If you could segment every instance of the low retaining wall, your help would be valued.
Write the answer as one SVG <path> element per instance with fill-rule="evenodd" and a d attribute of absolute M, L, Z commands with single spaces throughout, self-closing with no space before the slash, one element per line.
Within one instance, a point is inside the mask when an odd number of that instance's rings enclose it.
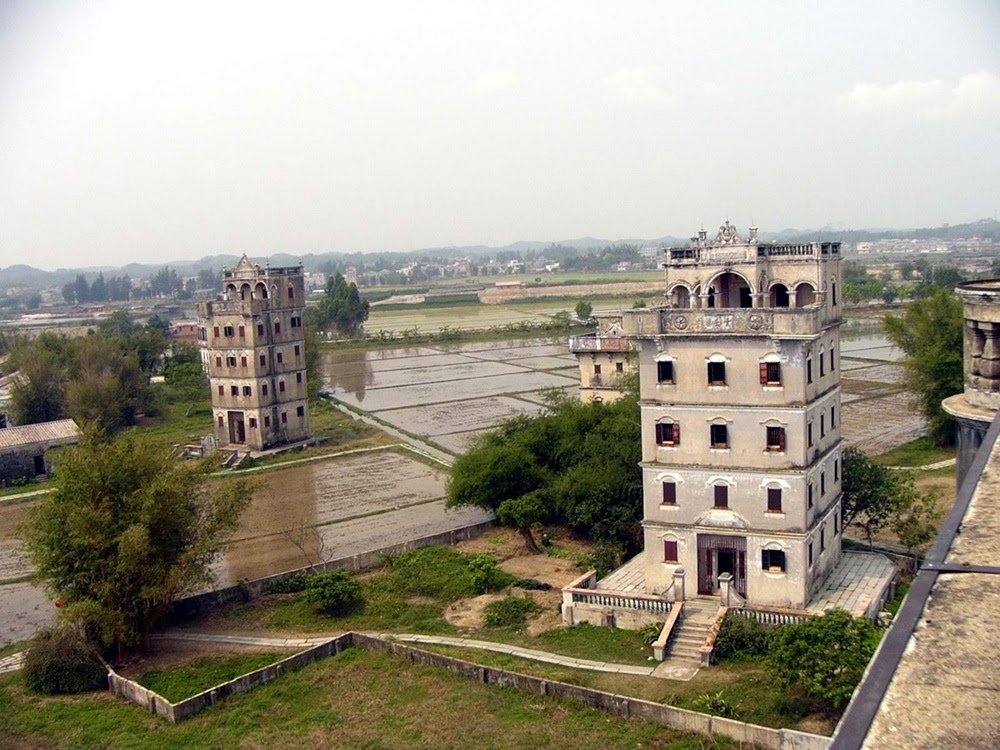
<path fill-rule="evenodd" d="M 173 723 L 188 719 L 207 707 L 276 679 L 290 669 L 302 667 L 337 654 L 352 645 L 374 651 L 386 651 L 418 664 L 442 668 L 466 678 L 485 684 L 512 688 L 541 695 L 571 700 L 627 718 L 632 717 L 671 727 L 677 730 L 709 736 L 723 734 L 740 743 L 746 743 L 765 750 L 828 750 L 831 738 L 785 729 L 773 729 L 648 701 L 527 675 L 446 656 L 372 635 L 349 632 L 268 666 L 241 676 L 174 704 L 152 691 L 109 670 L 109 689 L 114 693 Z"/>
<path fill-rule="evenodd" d="M 768 750 L 828 750 L 832 738 L 784 729 L 774 729 L 709 715 L 671 706 L 485 666 L 372 636 L 353 633 L 353 644 L 369 650 L 385 650 L 407 658 L 414 663 L 443 668 L 467 678 L 487 684 L 505 687 L 513 687 L 526 692 L 572 700 L 622 716 L 643 719 L 679 730 L 708 736 L 723 734 L 741 743 L 751 743 L 756 747 Z"/>
<path fill-rule="evenodd" d="M 109 670 L 108 681 L 111 692 L 146 709 L 153 714 L 162 716 L 173 724 L 190 718 L 205 708 L 269 682 L 281 676 L 288 670 L 305 666 L 339 653 L 352 644 L 352 633 L 347 633 L 270 665 L 238 677 L 176 703 L 171 703 L 158 694 Z"/>
<path fill-rule="evenodd" d="M 314 573 L 335 569 L 345 569 L 357 572 L 381 566 L 385 557 L 422 547 L 444 544 L 451 544 L 473 538 L 496 525 L 493 519 L 458 529 L 454 529 L 382 548 L 328 561 L 314 566 L 308 566 L 224 588 L 187 597 L 176 601 L 171 612 L 166 619 L 168 624 L 177 622 L 230 604 L 247 602 L 266 594 L 272 584 L 297 575 Z"/>

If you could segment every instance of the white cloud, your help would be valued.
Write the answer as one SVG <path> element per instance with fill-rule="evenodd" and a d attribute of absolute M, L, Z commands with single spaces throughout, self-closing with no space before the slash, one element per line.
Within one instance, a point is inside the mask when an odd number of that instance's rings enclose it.
<path fill-rule="evenodd" d="M 620 100 L 629 104 L 659 102 L 667 101 L 667 97 L 655 81 L 655 70 L 647 68 L 621 68 L 614 73 L 604 77 L 602 81 L 611 94 Z"/>
<path fill-rule="evenodd" d="M 478 98 L 487 97 L 514 87 L 518 81 L 518 75 L 513 71 L 504 67 L 483 71 L 472 83 L 470 87 L 471 94 Z"/>
<path fill-rule="evenodd" d="M 860 115 L 875 115 L 898 114 L 936 119 L 966 117 L 1000 112 L 1000 75 L 984 70 L 964 75 L 955 82 L 933 79 L 924 81 L 902 80 L 887 84 L 859 84 L 850 91 L 840 95 L 840 105 L 848 111 Z"/>

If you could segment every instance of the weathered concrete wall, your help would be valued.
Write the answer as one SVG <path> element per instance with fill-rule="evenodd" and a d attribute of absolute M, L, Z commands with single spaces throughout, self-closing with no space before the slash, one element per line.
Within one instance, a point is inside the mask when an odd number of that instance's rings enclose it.
<path fill-rule="evenodd" d="M 36 477 L 35 456 L 42 456 L 44 452 L 42 446 L 31 446 L 23 449 L 10 449 L 0 453 L 0 486 L 7 486 L 14 480 L 26 478 L 32 478 Z"/>
<path fill-rule="evenodd" d="M 176 622 L 231 604 L 249 601 L 266 594 L 271 584 L 294 576 L 341 568 L 357 572 L 381 566 L 386 556 L 398 554 L 409 550 L 442 544 L 451 544 L 475 537 L 496 525 L 493 519 L 458 529 L 454 529 L 347 557 L 335 559 L 313 567 L 305 567 L 242 583 L 237 585 L 187 597 L 175 602 L 172 612 L 167 618 L 168 622 Z"/>
<path fill-rule="evenodd" d="M 109 670 L 109 689 L 115 694 L 146 709 L 153 714 L 163 716 L 173 724 L 190 718 L 205 708 L 274 680 L 290 669 L 299 668 L 337 654 L 352 644 L 352 633 L 347 633 L 270 665 L 230 680 L 177 703 L 171 703 L 158 694 Z"/>
<path fill-rule="evenodd" d="M 485 666 L 365 634 L 349 632 L 319 645 L 205 691 L 173 705 L 161 696 L 109 670 L 109 690 L 174 723 L 188 719 L 207 707 L 276 679 L 290 669 L 303 667 L 339 653 L 348 647 L 355 646 L 369 650 L 386 651 L 415 663 L 446 669 L 461 676 L 484 684 L 515 688 L 522 691 L 574 701 L 626 718 L 632 717 L 660 724 L 677 730 L 709 736 L 723 734 L 739 742 L 770 750 L 827 750 L 831 738 L 783 729 L 774 729 L 709 715 L 671 706 Z"/>
<path fill-rule="evenodd" d="M 484 666 L 363 634 L 353 633 L 353 645 L 372 650 L 385 650 L 407 658 L 414 663 L 440 667 L 485 684 L 514 687 L 527 692 L 572 700 L 625 717 L 634 717 L 664 725 L 678 730 L 706 735 L 723 734 L 741 743 L 751 743 L 756 747 L 771 750 L 827 750 L 831 738 L 783 729 L 774 729 L 708 715 L 671 706 Z"/>

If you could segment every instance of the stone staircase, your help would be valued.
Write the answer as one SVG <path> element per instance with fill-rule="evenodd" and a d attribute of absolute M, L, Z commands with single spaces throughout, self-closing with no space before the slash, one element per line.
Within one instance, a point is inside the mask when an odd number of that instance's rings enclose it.
<path fill-rule="evenodd" d="M 700 649 L 704 645 L 711 626 L 719 610 L 719 600 L 714 597 L 699 597 L 685 601 L 678 623 L 675 625 L 667 652 L 667 656 L 672 659 L 687 661 L 700 665 L 701 661 Z"/>

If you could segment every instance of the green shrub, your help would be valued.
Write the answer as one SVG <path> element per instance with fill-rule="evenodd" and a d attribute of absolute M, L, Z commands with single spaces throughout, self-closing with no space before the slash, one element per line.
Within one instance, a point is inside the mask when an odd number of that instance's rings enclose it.
<path fill-rule="evenodd" d="M 586 565 L 590 568 L 596 570 L 598 578 L 603 577 L 621 565 L 623 560 L 625 550 L 621 545 L 609 542 L 598 542 L 591 550 L 586 559 Z"/>
<path fill-rule="evenodd" d="M 306 590 L 309 579 L 309 575 L 304 574 L 296 574 L 269 584 L 268 589 L 268 594 L 281 594 L 296 593 Z"/>
<path fill-rule="evenodd" d="M 775 633 L 765 664 L 784 687 L 802 689 L 808 697 L 836 711 L 845 708 L 880 642 L 881 634 L 866 618 L 852 618 L 850 613 L 838 609 L 829 611 L 818 617 L 811 617 L 801 622 L 785 626 Z"/>
<path fill-rule="evenodd" d="M 700 711 L 724 718 L 737 718 L 739 713 L 740 703 L 733 704 L 726 700 L 722 690 L 714 694 L 705 693 L 695 699 L 694 704 Z"/>
<path fill-rule="evenodd" d="M 63 694 L 84 692 L 103 689 L 107 686 L 107 669 L 95 644 L 87 639 L 79 628 L 67 626 L 40 631 L 33 639 L 24 661 L 24 680 L 28 687 L 35 692 L 46 694 Z"/>
<path fill-rule="evenodd" d="M 331 615 L 341 615 L 346 614 L 359 607 L 364 601 L 363 587 L 348 570 L 336 569 L 312 576 L 308 581 L 305 591 L 306 599 L 309 603 L 318 604 L 322 611 Z"/>
<path fill-rule="evenodd" d="M 469 558 L 467 563 L 471 576 L 471 583 L 474 593 L 479 594 L 498 591 L 512 584 L 517 578 L 499 568 L 496 557 L 491 554 L 478 554 Z"/>
<path fill-rule="evenodd" d="M 449 547 L 441 546 L 432 546 L 405 552 L 387 559 L 387 564 L 392 568 L 396 585 L 400 591 L 410 596 L 423 596 L 443 601 L 449 601 L 473 595 L 474 591 L 467 556 Z"/>
<path fill-rule="evenodd" d="M 713 659 L 739 659 L 753 657 L 764 656 L 768 653 L 776 628 L 764 626 L 755 620 L 729 612 L 724 618 L 717 637 L 713 654 Z"/>
<path fill-rule="evenodd" d="M 642 626 L 637 632 L 642 641 L 648 646 L 653 644 L 659 637 L 665 623 L 652 623 Z"/>
<path fill-rule="evenodd" d="M 485 609 L 483 617 L 484 623 L 490 627 L 508 627 L 525 624 L 528 614 L 535 610 L 537 605 L 531 597 L 522 597 L 509 596 L 488 605 Z"/>

